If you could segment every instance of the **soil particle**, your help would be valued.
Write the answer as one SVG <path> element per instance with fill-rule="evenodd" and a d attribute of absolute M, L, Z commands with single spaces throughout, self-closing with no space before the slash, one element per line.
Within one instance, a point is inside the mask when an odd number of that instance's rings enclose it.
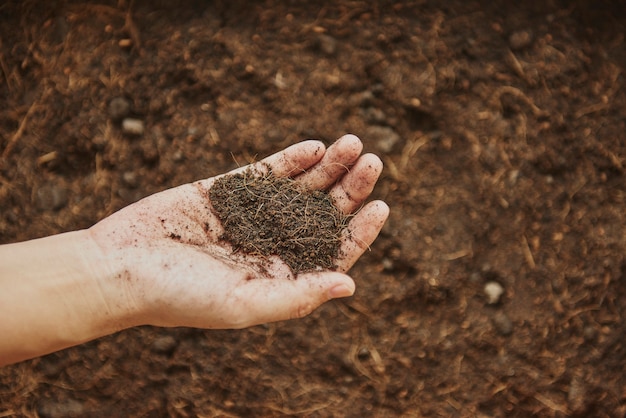
<path fill-rule="evenodd" d="M 132 171 L 127 171 L 123 173 L 122 178 L 123 182 L 129 187 L 134 189 L 138 187 L 139 183 L 139 179 L 136 173 Z"/>
<path fill-rule="evenodd" d="M 264 257 L 279 256 L 291 269 L 296 274 L 301 272 L 335 268 L 335 261 L 339 253 L 341 233 L 346 223 L 346 217 L 334 206 L 332 198 L 326 192 L 306 189 L 291 179 L 275 177 L 272 173 L 262 175 L 249 170 L 246 172 L 222 177 L 215 181 L 209 192 L 209 197 L 214 209 L 224 228 L 221 238 L 232 245 L 234 250 L 247 254 Z"/>
<path fill-rule="evenodd" d="M 515 32 L 510 35 L 509 40 L 509 45 L 512 50 L 521 50 L 531 45 L 533 41 L 533 36 L 531 32 L 526 30 L 521 30 Z"/>
<path fill-rule="evenodd" d="M 491 305 L 499 303 L 501 297 L 504 292 L 504 290 L 501 284 L 494 281 L 490 281 L 484 285 L 484 291 L 487 299 L 487 303 Z"/>
<path fill-rule="evenodd" d="M 117 121 L 121 120 L 126 117 L 130 114 L 130 108 L 131 110 L 130 102 L 125 98 L 121 97 L 117 97 L 112 99 L 108 106 L 109 115 L 111 119 Z"/>
<path fill-rule="evenodd" d="M 36 197 L 37 205 L 41 210 L 48 210 L 57 211 L 66 206 L 68 202 L 68 192 L 66 188 L 53 182 L 46 184 L 37 190 Z"/>
<path fill-rule="evenodd" d="M 392 128 L 384 126 L 371 126 L 367 128 L 366 133 L 367 137 L 374 143 L 381 152 L 387 153 L 391 153 L 397 146 L 400 141 L 400 137 Z"/>
<path fill-rule="evenodd" d="M 321 51 L 328 56 L 332 56 L 336 54 L 337 48 L 337 41 L 333 37 L 323 34 L 318 37 L 318 46 Z"/>
<path fill-rule="evenodd" d="M 123 133 L 129 136 L 140 136 L 144 134 L 145 129 L 143 121 L 138 119 L 130 118 L 125 118 L 122 122 L 122 129 Z"/>
<path fill-rule="evenodd" d="M 178 345 L 177 340 L 172 336 L 168 335 L 164 335 L 157 338 L 152 342 L 151 348 L 153 352 L 164 354 L 170 354 Z"/>
<path fill-rule="evenodd" d="M 39 404 L 38 412 L 40 416 L 52 418 L 57 417 L 76 417 L 84 415 L 84 409 L 83 404 L 76 400 L 70 399 L 64 402 L 56 402 L 52 400 L 44 400 Z"/>
<path fill-rule="evenodd" d="M 511 320 L 508 315 L 503 312 L 496 312 L 492 320 L 495 327 L 499 334 L 506 336 L 510 335 L 513 331 L 513 324 Z"/>

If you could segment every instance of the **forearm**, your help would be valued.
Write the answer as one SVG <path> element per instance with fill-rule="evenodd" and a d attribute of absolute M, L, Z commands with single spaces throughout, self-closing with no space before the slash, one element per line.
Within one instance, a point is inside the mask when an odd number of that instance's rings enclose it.
<path fill-rule="evenodd" d="M 111 267 L 103 262 L 98 248 L 90 237 L 87 229 L 25 242 L 0 246 L 0 336 L 0 366 L 42 355 L 91 340 L 120 330 L 129 326 L 129 308 L 113 301 L 121 300 L 115 286 L 108 286 L 116 272 L 108 271 Z"/>

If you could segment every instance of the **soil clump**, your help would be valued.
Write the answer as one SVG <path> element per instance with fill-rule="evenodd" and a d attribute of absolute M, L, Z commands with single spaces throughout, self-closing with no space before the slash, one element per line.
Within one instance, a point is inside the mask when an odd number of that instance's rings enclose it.
<path fill-rule="evenodd" d="M 334 206 L 332 197 L 325 191 L 308 189 L 292 179 L 276 177 L 270 170 L 268 174 L 261 174 L 249 169 L 247 171 L 218 178 L 208 192 L 215 213 L 222 223 L 225 231 L 220 238 L 231 244 L 235 251 L 261 257 L 279 256 L 290 268 L 294 274 L 308 271 L 333 269 L 340 250 L 340 241 L 347 217 Z"/>

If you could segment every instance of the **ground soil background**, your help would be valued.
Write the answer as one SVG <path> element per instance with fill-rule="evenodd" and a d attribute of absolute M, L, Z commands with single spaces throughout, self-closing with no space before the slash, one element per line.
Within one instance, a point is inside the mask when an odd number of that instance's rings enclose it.
<path fill-rule="evenodd" d="M 359 286 L 355 297 L 329 303 L 304 320 L 272 324 L 241 331 L 137 328 L 0 370 L 0 416 L 66 417 L 71 416 L 387 416 L 504 417 L 623 416 L 626 412 L 626 282 L 626 182 L 625 3 L 617 1 L 353 1 L 57 1 L 11 0 L 0 3 L 0 242 L 7 243 L 85 227 L 140 198 L 166 188 L 222 172 L 309 137 L 331 142 L 346 131 L 362 137 L 366 151 L 381 154 L 386 169 L 373 195 L 390 203 L 391 215 L 379 239 L 351 271 Z M 490 306 L 482 288 L 493 280 L 505 289 L 499 302 Z M 141 119 L 144 128 L 133 134 L 123 132 L 120 117 Z"/>

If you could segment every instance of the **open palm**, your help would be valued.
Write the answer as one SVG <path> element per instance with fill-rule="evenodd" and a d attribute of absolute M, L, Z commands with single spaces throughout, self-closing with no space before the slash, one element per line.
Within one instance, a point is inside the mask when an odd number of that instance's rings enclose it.
<path fill-rule="evenodd" d="M 373 154 L 361 155 L 362 142 L 354 135 L 346 135 L 327 149 L 318 141 L 303 141 L 254 164 L 254 169 L 261 172 L 271 169 L 276 177 L 290 177 L 311 189 L 328 190 L 338 208 L 347 215 L 359 209 L 348 225 L 349 233 L 344 234 L 335 270 L 302 273 L 294 277 L 287 265 L 275 256 L 268 267 L 260 268 L 252 256 L 239 254 L 220 238 L 223 232 L 222 225 L 213 213 L 207 192 L 216 178 L 211 178 L 180 186 L 148 197 L 125 208 L 93 226 L 90 231 L 106 259 L 112 260 L 114 286 L 119 287 L 127 302 L 140 312 L 138 323 L 165 326 L 189 326 L 207 328 L 239 328 L 267 322 L 305 316 L 322 303 L 332 298 L 352 295 L 355 288 L 353 280 L 345 274 L 377 236 L 388 215 L 388 206 L 379 200 L 362 205 L 371 192 L 382 170 L 381 160 Z"/>

